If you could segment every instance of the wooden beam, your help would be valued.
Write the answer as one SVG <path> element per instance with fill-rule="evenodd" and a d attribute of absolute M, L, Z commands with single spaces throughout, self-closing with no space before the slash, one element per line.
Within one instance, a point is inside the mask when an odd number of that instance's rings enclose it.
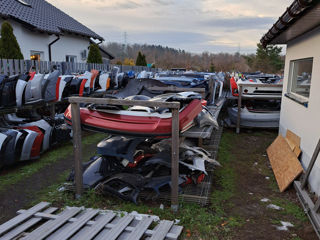
<path fill-rule="evenodd" d="M 306 187 L 309 176 L 314 165 L 318 157 L 320 150 L 320 138 L 316 146 L 316 147 L 309 164 L 306 172 L 303 176 L 302 179 L 301 184 L 301 188 L 304 189 Z"/>
<path fill-rule="evenodd" d="M 241 133 L 240 132 L 241 115 L 241 111 L 242 99 L 242 85 L 240 85 L 239 88 L 238 104 L 237 120 L 236 131 L 237 134 Z"/>
<path fill-rule="evenodd" d="M 180 107 L 180 103 L 178 102 L 163 102 L 155 101 L 135 100 L 116 99 L 106 98 L 98 98 L 78 97 L 70 97 L 69 100 L 70 103 L 90 103 L 99 104 L 120 105 L 135 105 L 151 107 L 161 107 L 166 108 L 179 109 Z"/>
<path fill-rule="evenodd" d="M 178 207 L 179 201 L 178 203 L 179 174 L 179 122 L 179 110 L 177 109 L 172 109 L 172 136 L 171 140 L 172 144 L 172 153 L 171 160 L 172 158 L 171 165 L 171 209 L 176 212 L 178 211 Z"/>
<path fill-rule="evenodd" d="M 80 198 L 83 192 L 83 176 L 82 170 L 83 172 L 82 165 L 82 153 L 81 132 L 81 127 L 80 112 L 80 108 L 79 103 L 71 103 L 72 124 L 73 134 L 73 138 L 74 158 L 75 178 L 76 194 L 76 198 Z"/>

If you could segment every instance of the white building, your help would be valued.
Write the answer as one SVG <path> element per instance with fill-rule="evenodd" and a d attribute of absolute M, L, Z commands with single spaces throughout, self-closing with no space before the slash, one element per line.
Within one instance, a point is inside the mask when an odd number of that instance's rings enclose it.
<path fill-rule="evenodd" d="M 85 62 L 87 57 L 90 41 L 102 42 L 103 38 L 88 28 L 55 7 L 44 0 L 0 0 L 0 24 L 7 20 L 12 26 L 23 55 L 25 59 L 52 61 L 60 61 Z M 112 59 L 113 56 L 102 50 L 103 56 L 108 59 Z"/>
<path fill-rule="evenodd" d="M 320 136 L 320 39 L 320 5 L 319 1 L 313 0 L 295 0 L 292 4 L 273 26 L 265 36 L 261 39 L 261 43 L 265 46 L 269 44 L 287 44 L 287 49 L 284 76 L 280 123 L 280 134 L 285 135 L 287 128 L 301 137 L 301 148 L 302 150 L 301 161 L 305 170 L 307 168 Z M 320 156 L 319 156 L 309 178 L 310 187 L 320 196 Z"/>

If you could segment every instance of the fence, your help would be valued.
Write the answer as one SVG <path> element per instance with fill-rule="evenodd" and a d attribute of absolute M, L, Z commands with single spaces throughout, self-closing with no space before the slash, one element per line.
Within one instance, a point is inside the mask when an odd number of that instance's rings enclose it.
<path fill-rule="evenodd" d="M 144 70 L 154 72 L 158 69 L 141 66 L 130 66 L 120 65 L 104 64 L 82 63 L 63 62 L 47 61 L 22 60 L 14 59 L 0 59 L 0 74 L 10 75 L 21 74 L 29 71 L 31 67 L 35 68 L 36 72 L 41 73 L 46 73 L 50 71 L 53 66 L 57 66 L 57 68 L 61 70 L 62 74 L 71 73 L 80 73 L 86 71 L 91 71 L 91 69 L 96 69 L 102 71 L 109 71 L 115 66 L 119 67 L 121 72 L 128 71 L 132 70 L 136 72 L 140 72 Z"/>

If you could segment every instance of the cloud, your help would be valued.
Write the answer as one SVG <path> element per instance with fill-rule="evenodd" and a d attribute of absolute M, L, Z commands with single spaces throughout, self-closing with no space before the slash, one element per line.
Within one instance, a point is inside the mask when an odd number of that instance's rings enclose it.
<path fill-rule="evenodd" d="M 174 4 L 174 0 L 154 0 L 150 1 L 158 5 L 165 5 L 163 6 L 173 5 Z"/>
<path fill-rule="evenodd" d="M 270 25 L 275 22 L 275 19 L 271 17 L 238 17 L 234 18 L 213 18 L 209 20 L 199 22 L 199 24 L 214 28 L 218 28 L 228 30 L 236 30 L 236 29 L 240 30 L 245 29 L 257 29 L 266 28 Z"/>
<path fill-rule="evenodd" d="M 124 42 L 124 32 L 127 32 L 127 41 L 130 43 L 141 43 L 158 44 L 181 49 L 197 53 L 205 51 L 220 52 L 237 52 L 240 45 L 242 53 L 250 53 L 255 51 L 256 46 L 263 34 L 265 34 L 276 20 L 292 2 L 292 0 L 257 0 L 255 1 L 249 0 L 129 0 L 46 0 L 76 19 L 109 41 Z"/>

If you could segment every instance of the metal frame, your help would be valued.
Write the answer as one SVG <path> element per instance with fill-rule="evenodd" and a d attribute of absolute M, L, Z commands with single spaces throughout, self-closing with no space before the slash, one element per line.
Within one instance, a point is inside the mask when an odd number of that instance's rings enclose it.
<path fill-rule="evenodd" d="M 319 212 L 320 208 L 320 196 L 318 199 L 315 204 L 314 204 L 309 195 L 306 189 L 309 176 L 318 157 L 320 152 L 320 138 L 319 140 L 316 147 L 307 169 L 306 173 L 302 176 L 300 181 L 295 181 L 294 184 L 295 190 L 296 188 L 297 195 L 303 207 L 305 212 L 308 216 L 312 224 L 319 239 L 320 239 L 320 216 Z"/>
<path fill-rule="evenodd" d="M 179 159 L 179 114 L 180 102 L 154 102 L 139 100 L 128 100 L 120 99 L 100 98 L 76 97 L 70 97 L 69 101 L 71 104 L 72 124 L 73 134 L 74 161 L 75 167 L 75 176 L 76 194 L 76 198 L 80 198 L 83 192 L 82 171 L 82 162 L 81 131 L 80 108 L 80 103 L 108 104 L 117 105 L 135 105 L 151 107 L 157 106 L 158 107 L 168 108 L 172 110 L 172 132 L 171 136 L 172 140 L 172 158 L 171 165 L 172 163 L 171 174 L 171 209 L 176 212 L 178 211 L 178 195 Z"/>

